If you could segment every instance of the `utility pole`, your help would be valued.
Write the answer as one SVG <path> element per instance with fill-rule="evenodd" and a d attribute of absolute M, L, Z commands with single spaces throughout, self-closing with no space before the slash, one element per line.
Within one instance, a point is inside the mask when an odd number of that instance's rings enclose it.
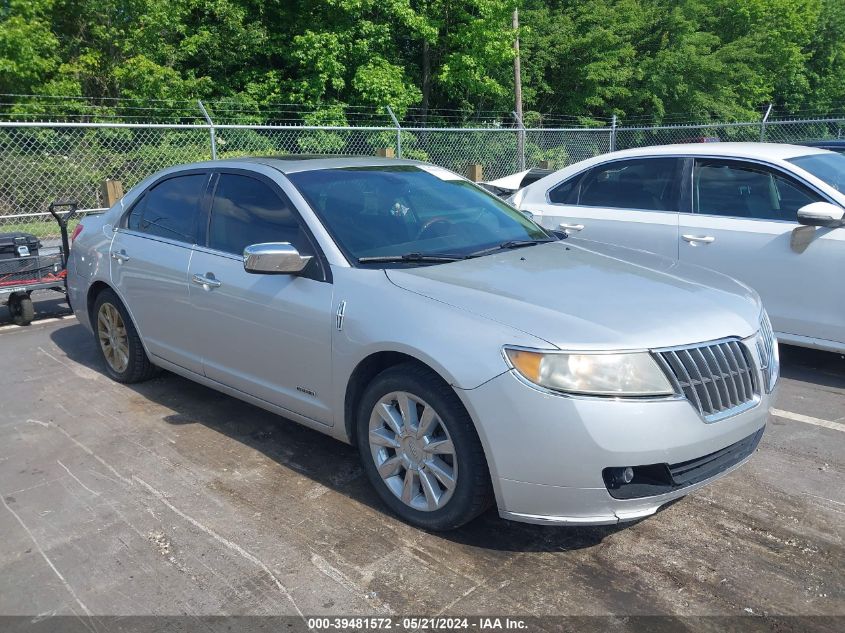
<path fill-rule="evenodd" d="M 522 90 L 521 73 L 520 50 L 518 33 L 519 27 L 519 21 L 518 8 L 513 11 L 513 19 L 512 24 L 515 36 L 514 45 L 514 80 L 515 112 L 521 129 L 518 133 L 518 143 L 517 154 L 520 158 L 520 169 L 525 169 L 524 159 L 525 153 L 525 134 L 523 120 Z"/>

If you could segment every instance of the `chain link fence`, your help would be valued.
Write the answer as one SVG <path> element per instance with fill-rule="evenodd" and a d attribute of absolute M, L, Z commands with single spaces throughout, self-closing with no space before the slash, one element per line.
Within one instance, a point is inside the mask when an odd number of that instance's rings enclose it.
<path fill-rule="evenodd" d="M 82 209 L 99 209 L 105 204 L 99 187 L 105 179 L 120 180 L 126 191 L 147 176 L 163 168 L 180 163 L 254 155 L 293 154 L 375 155 L 380 150 L 391 150 L 398 157 L 427 161 L 464 174 L 472 164 L 481 164 L 485 181 L 495 179 L 529 167 L 543 166 L 555 169 L 615 149 L 706 140 L 791 142 L 845 137 L 845 119 L 806 120 L 642 127 L 610 125 L 578 128 L 526 128 L 505 126 L 440 128 L 391 126 L 286 126 L 185 124 L 0 122 L 0 232 L 23 231 L 45 238 L 57 237 L 58 228 L 46 210 L 51 200 L 76 200 Z"/>

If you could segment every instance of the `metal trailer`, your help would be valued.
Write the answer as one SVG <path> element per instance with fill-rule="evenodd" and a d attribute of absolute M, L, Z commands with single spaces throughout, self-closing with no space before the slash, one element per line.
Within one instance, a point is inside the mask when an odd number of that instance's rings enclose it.
<path fill-rule="evenodd" d="M 57 201 L 50 204 L 48 210 L 60 227 L 61 246 L 58 253 L 32 255 L 0 260 L 0 298 L 5 297 L 14 323 L 18 325 L 27 325 L 34 319 L 34 307 L 31 295 L 34 290 L 49 289 L 66 293 L 66 267 L 70 244 L 67 228 L 69 221 L 77 214 L 78 204 L 72 201 Z M 64 213 L 59 213 L 59 209 L 68 208 Z"/>

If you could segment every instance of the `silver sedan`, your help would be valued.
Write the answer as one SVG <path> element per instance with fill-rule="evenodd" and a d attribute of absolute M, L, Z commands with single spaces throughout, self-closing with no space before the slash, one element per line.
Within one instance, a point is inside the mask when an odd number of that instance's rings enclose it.
<path fill-rule="evenodd" d="M 739 466 L 752 455 L 762 435 L 778 373 L 777 345 L 757 294 L 726 276 L 651 254 L 598 244 L 586 249 L 539 225 L 468 181 L 444 169 L 413 161 L 290 157 L 208 162 L 171 168 L 147 178 L 102 216 L 86 218 L 75 238 L 68 266 L 68 293 L 78 320 L 91 330 L 106 372 L 118 382 L 138 382 L 164 368 L 358 446 L 366 474 L 387 506 L 406 521 L 431 530 L 461 526 L 495 503 L 503 518 L 547 524 L 608 524 L 640 518 Z"/>

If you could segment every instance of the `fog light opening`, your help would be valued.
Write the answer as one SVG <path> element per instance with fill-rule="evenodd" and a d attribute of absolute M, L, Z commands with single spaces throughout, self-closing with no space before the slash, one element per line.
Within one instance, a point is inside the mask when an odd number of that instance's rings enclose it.
<path fill-rule="evenodd" d="M 634 478 L 634 471 L 632 467 L 620 467 L 611 469 L 610 478 L 613 485 L 615 487 L 631 483 Z"/>

